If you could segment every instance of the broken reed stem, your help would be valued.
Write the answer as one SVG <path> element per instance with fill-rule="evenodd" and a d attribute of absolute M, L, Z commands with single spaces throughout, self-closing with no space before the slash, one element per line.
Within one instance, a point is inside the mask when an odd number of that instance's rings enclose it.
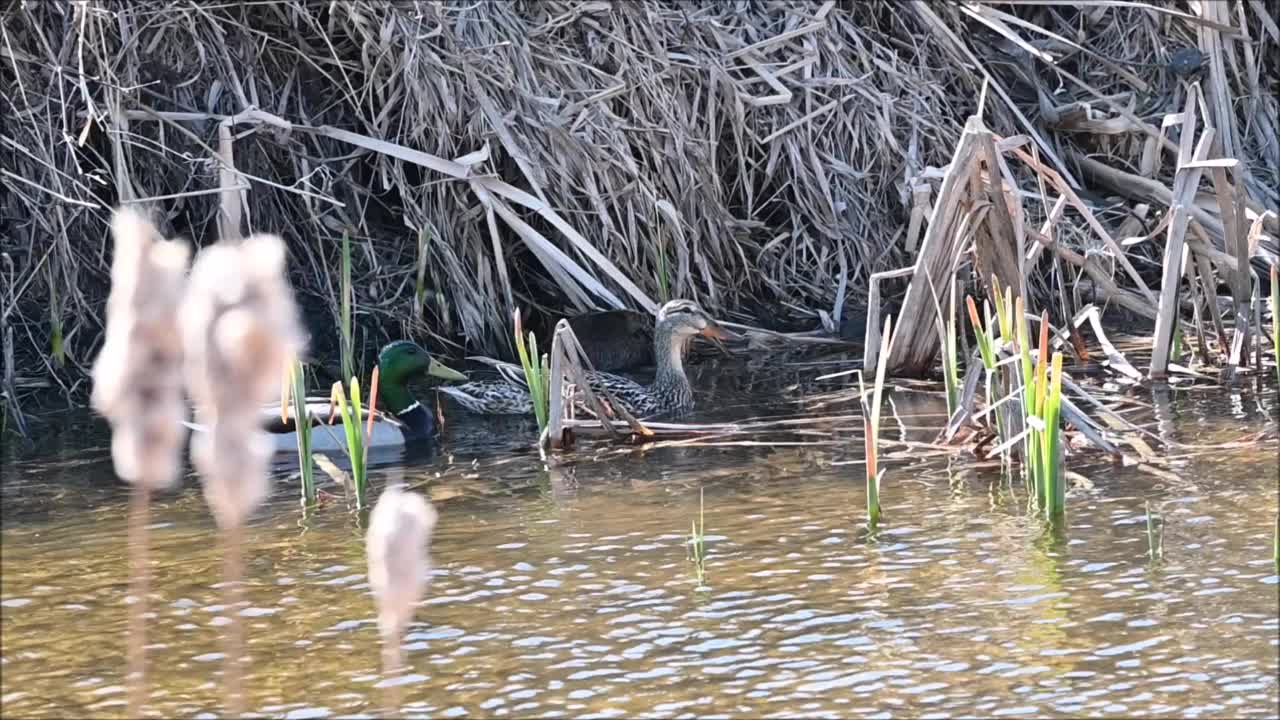
<path fill-rule="evenodd" d="M 145 647 L 146 649 L 146 616 L 150 583 L 148 522 L 149 518 L 150 488 L 145 484 L 134 484 L 131 492 L 127 539 L 129 550 L 130 576 L 130 604 L 128 620 L 127 663 L 127 705 L 129 717 L 141 717 L 147 697 Z"/>
<path fill-rule="evenodd" d="M 240 606 L 243 601 L 243 525 L 234 525 L 224 528 L 222 534 L 224 562 L 224 603 L 227 609 L 229 621 L 224 638 L 224 689 L 227 712 L 230 717 L 242 717 L 244 710 L 243 673 L 244 634 L 240 616 Z"/>

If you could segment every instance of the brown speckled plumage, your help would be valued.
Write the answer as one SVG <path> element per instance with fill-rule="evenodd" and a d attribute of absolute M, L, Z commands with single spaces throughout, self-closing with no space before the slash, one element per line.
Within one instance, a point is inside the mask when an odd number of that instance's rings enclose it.
<path fill-rule="evenodd" d="M 668 303 L 660 310 L 654 331 L 653 352 L 657 368 L 654 382 L 646 387 L 629 378 L 605 372 L 589 372 L 587 378 L 592 391 L 600 396 L 605 389 L 634 416 L 641 417 L 692 410 L 694 401 L 689 382 L 683 368 L 683 354 L 689 339 L 699 334 L 723 338 L 723 332 L 701 307 L 692 301 L 676 300 Z M 511 372 L 505 380 L 476 382 L 438 388 L 471 412 L 482 414 L 532 414 L 533 408 L 527 389 L 515 374 Z"/>

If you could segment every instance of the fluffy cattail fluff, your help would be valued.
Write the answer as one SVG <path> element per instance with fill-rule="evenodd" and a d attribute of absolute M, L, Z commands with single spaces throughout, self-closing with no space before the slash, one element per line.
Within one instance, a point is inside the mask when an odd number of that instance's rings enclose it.
<path fill-rule="evenodd" d="M 182 357 L 178 314 L 190 249 L 185 243 L 164 240 L 142 213 L 126 208 L 116 211 L 111 227 L 115 241 L 111 290 L 107 304 L 107 325 L 103 347 L 94 363 L 91 405 L 112 424 L 112 455 L 117 474 L 125 480 L 154 490 L 169 487 L 179 474 L 184 429 L 185 405 L 183 394 Z"/>
<path fill-rule="evenodd" d="M 193 438 L 192 458 L 203 479 L 204 494 L 220 527 L 238 527 L 268 494 L 267 466 L 272 448 L 261 428 L 262 406 L 279 391 L 279 369 L 300 351 L 301 333 L 292 291 L 285 275 L 285 248 L 280 238 L 270 235 L 255 235 L 235 244 L 220 243 L 203 251 L 196 260 L 183 310 L 183 342 L 185 346 L 187 381 L 200 423 L 209 429 Z"/>
<path fill-rule="evenodd" d="M 384 642 L 398 644 L 400 635 L 412 618 L 415 606 L 423 594 L 430 565 L 428 546 L 437 518 L 436 512 L 423 496 L 392 486 L 383 492 L 371 514 L 366 541 L 368 559 L 369 581 L 378 605 L 378 623 Z"/>

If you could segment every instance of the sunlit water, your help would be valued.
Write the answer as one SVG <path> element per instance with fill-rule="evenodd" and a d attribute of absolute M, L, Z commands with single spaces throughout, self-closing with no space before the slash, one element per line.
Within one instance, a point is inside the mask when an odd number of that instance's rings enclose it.
<path fill-rule="evenodd" d="M 889 462 L 882 493 L 886 521 L 877 538 L 865 535 L 862 440 L 850 433 L 787 436 L 794 445 L 623 449 L 598 441 L 583 444 L 564 468 L 543 470 L 526 423 L 452 418 L 441 453 L 377 470 L 380 482 L 397 475 L 432 496 L 442 517 L 432 544 L 433 581 L 403 646 L 411 669 L 402 686 L 406 714 L 419 716 L 876 717 L 980 716 L 1275 717 L 1278 688 L 1277 577 L 1271 556 L 1277 497 L 1277 441 L 1239 450 L 1184 455 L 1164 477 L 1118 468 L 1094 454 L 1074 457 L 1070 468 L 1084 476 L 1068 497 L 1069 524 L 1057 537 L 1027 513 L 1021 482 L 967 457 Z M 51 460 L 4 463 L 1 717 L 123 716 L 127 564 L 125 554 L 126 490 L 114 480 L 102 435 Z M 247 682 L 250 706 L 260 716 L 375 716 L 381 706 L 379 647 L 358 519 L 338 499 L 304 521 L 296 500 L 296 481 L 285 470 L 249 531 L 247 635 L 253 662 Z M 161 497 L 153 507 L 153 617 L 148 628 L 153 715 L 218 716 L 224 613 L 217 535 L 193 477 L 182 491 Z M 1275 395 L 1200 390 L 1171 392 L 1157 411 L 1132 416 L 1184 442 L 1223 442 L 1274 423 Z M 742 402 L 750 378 L 721 379 L 703 400 L 705 420 L 789 411 L 803 391 L 775 372 L 769 378 L 778 402 L 765 409 Z M 927 438 L 942 418 L 938 395 L 901 392 L 885 417 L 887 435 Z M 702 489 L 705 495 L 707 588 L 697 589 L 685 545 Z M 1164 517 L 1163 560 L 1149 558 L 1145 505 Z M 822 412 L 855 413 L 848 403 Z"/>

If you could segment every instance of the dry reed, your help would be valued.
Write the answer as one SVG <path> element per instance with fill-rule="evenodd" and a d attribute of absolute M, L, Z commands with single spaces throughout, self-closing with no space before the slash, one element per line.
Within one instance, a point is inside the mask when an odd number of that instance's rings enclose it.
<path fill-rule="evenodd" d="M 988 124 L 1006 137 L 1023 135 L 1109 229 L 1168 202 L 1175 163 L 1161 157 L 1176 128 L 1162 126 L 1162 115 L 1180 112 L 1188 92 L 1177 50 L 1200 47 L 1205 100 L 1226 155 L 1249 161 L 1238 170 L 1249 207 L 1275 209 L 1280 150 L 1276 137 L 1277 26 L 1253 3 L 1107 6 L 738 2 L 320 3 L 297 0 L 172 8 L 159 0 L 133 3 L 23 3 L 9 9 L 0 38 L 0 84 L 10 122 L 3 138 L 3 213 L 13 224 L 1 241 L 21 272 L 3 313 L 18 327 L 20 366 L 65 383 L 92 346 L 107 270 L 89 238 L 100 237 L 112 186 L 126 203 L 147 199 L 165 207 L 165 225 L 202 240 L 217 228 L 222 174 L 247 193 L 243 215 L 252 225 L 282 229 L 295 257 L 300 291 L 338 315 L 332 279 L 343 231 L 356 243 L 357 313 L 387 335 L 434 332 L 447 341 L 465 335 L 473 351 L 493 352 L 510 344 L 507 320 L 515 306 L 566 309 L 623 304 L 652 309 L 665 288 L 719 313 L 759 297 L 813 317 L 866 287 L 869 274 L 913 259 L 944 167 L 986 83 Z M 1098 246 L 1083 223 L 1058 223 L 1054 240 L 1085 258 Z M 1228 253 L 1221 214 L 1212 202 L 1196 210 L 1212 241 Z M 45 362 L 54 325 L 61 319 L 70 373 Z M 1161 248 L 1149 241 L 1125 249 L 1145 272 Z M 211 137 L 226 126 L 235 166 Z M 1044 275 L 1032 283 L 1042 296 L 1057 296 Z M 1038 193 L 1037 179 L 1019 172 L 1022 190 Z"/>

